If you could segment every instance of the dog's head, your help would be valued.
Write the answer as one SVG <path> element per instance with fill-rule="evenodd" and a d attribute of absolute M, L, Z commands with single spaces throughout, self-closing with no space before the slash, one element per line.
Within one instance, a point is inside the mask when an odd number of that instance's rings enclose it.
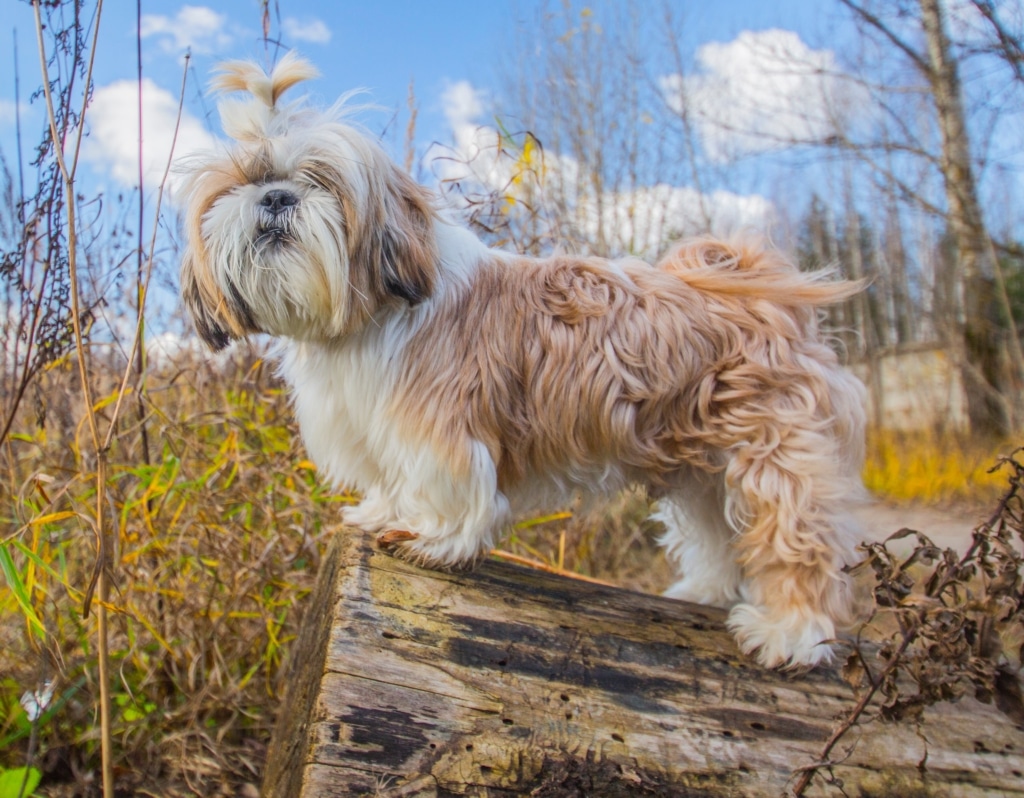
<path fill-rule="evenodd" d="M 416 304 L 429 296 L 434 288 L 437 257 L 433 234 L 433 212 L 430 195 L 392 163 L 376 141 L 340 119 L 340 110 L 320 111 L 297 104 L 282 107 L 277 103 L 284 90 L 317 74 L 309 63 L 289 53 L 269 75 L 250 62 L 223 63 L 213 87 L 222 92 L 243 91 L 253 95 L 245 100 L 222 100 L 219 105 L 224 130 L 234 141 L 230 150 L 194 158 L 186 164 L 185 197 L 187 246 L 181 266 L 181 292 L 199 334 L 214 349 L 224 348 L 230 340 L 257 331 L 304 340 L 328 340 L 352 333 L 388 303 Z"/>

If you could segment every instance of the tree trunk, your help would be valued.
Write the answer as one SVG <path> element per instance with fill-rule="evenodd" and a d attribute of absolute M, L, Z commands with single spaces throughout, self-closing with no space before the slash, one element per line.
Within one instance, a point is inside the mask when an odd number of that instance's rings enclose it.
<path fill-rule="evenodd" d="M 942 140 L 941 168 L 944 180 L 950 227 L 956 244 L 962 290 L 958 319 L 962 334 L 961 358 L 971 426 L 974 431 L 1006 435 L 1015 427 L 1015 406 L 1020 385 L 1013 385 L 1023 377 L 1019 343 L 1008 319 L 999 319 L 1010 310 L 1006 298 L 997 291 L 995 272 L 999 265 L 990 259 L 989 238 L 978 198 L 971 160 L 957 64 L 951 53 L 940 0 L 920 0 L 922 27 L 925 35 L 929 69 L 927 73 L 938 117 Z M 1008 372 L 1006 358 L 1012 360 L 1013 377 Z"/>
<path fill-rule="evenodd" d="M 867 384 L 870 397 L 870 426 L 876 434 L 882 430 L 885 418 L 885 396 L 880 350 L 885 342 L 879 334 L 879 328 L 885 325 L 884 315 L 880 320 L 873 311 L 869 296 L 869 289 L 865 288 L 851 300 L 857 332 L 864 349 L 868 377 Z M 865 272 L 861 242 L 861 229 L 860 218 L 853 199 L 853 180 L 851 171 L 848 164 L 844 170 L 844 188 L 846 215 L 847 262 L 853 280 L 864 280 Z"/>
<path fill-rule="evenodd" d="M 854 704 L 851 688 L 831 669 L 818 669 L 797 677 L 763 669 L 737 651 L 722 611 L 568 579 L 491 560 L 469 575 L 425 571 L 372 549 L 363 536 L 341 532 L 328 549 L 294 654 L 289 690 L 272 743 L 263 794 L 277 798 L 337 796 L 671 796 L 779 796 L 792 787 L 794 770 L 813 763 L 836 723 Z M 927 710 L 922 726 L 872 723 L 856 727 L 834 750 L 831 772 L 851 795 L 1024 795 L 1024 733 L 994 708 L 967 699 Z M 807 795 L 841 794 L 817 776 Z"/>

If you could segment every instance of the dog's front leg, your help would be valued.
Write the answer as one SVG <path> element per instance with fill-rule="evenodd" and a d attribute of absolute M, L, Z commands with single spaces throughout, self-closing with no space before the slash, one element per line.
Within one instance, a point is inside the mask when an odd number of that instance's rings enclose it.
<path fill-rule="evenodd" d="M 430 445 L 396 448 L 389 462 L 381 463 L 381 480 L 367 490 L 362 503 L 342 510 L 345 523 L 380 535 L 378 541 L 390 552 L 428 567 L 447 569 L 472 567 L 493 547 L 496 536 L 507 522 L 509 513 L 508 500 L 498 488 L 495 464 L 486 447 L 477 441 L 468 440 L 456 457 L 445 457 Z"/>

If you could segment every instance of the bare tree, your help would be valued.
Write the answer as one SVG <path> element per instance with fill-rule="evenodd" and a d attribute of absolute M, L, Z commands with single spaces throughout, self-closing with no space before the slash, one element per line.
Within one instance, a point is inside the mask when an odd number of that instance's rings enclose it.
<path fill-rule="evenodd" d="M 953 266 L 952 344 L 959 360 L 968 398 L 968 411 L 972 429 L 1002 435 L 1024 424 L 1024 407 L 1021 396 L 1024 385 L 1024 359 L 1014 327 L 1012 311 L 981 206 L 964 104 L 958 59 L 948 36 L 944 6 L 937 0 L 920 0 L 916 15 L 904 2 L 890 21 L 876 8 L 851 0 L 840 0 L 859 22 L 889 45 L 924 79 L 939 135 L 937 152 L 915 152 L 935 163 L 942 177 L 945 205 L 927 200 L 907 185 L 902 192 L 941 214 L 946 219 L 956 254 Z M 916 24 L 921 43 L 913 42 L 906 34 L 909 20 Z"/>
<path fill-rule="evenodd" d="M 992 35 L 990 39 L 983 44 L 981 49 L 1003 59 L 1011 69 L 1017 81 L 1024 83 L 1024 38 L 1020 30 L 1015 30 L 1002 19 L 995 3 L 991 0 L 972 0 L 972 5 L 987 24 Z"/>
<path fill-rule="evenodd" d="M 544 181 L 545 211 L 552 217 L 557 243 L 602 255 L 644 254 L 649 256 L 681 233 L 707 230 L 715 220 L 702 189 L 686 107 L 670 108 L 660 78 L 674 71 L 672 46 L 679 46 L 663 26 L 676 24 L 671 15 L 653 16 L 648 6 L 637 1 L 580 9 L 565 0 L 555 9 L 546 8 L 516 32 L 515 61 L 503 66 L 505 90 L 499 117 L 513 120 L 536 135 L 545 150 Z"/>
<path fill-rule="evenodd" d="M 711 229 L 717 220 L 713 189 L 738 185 L 722 178 L 747 174 L 769 160 L 791 204 L 815 192 L 830 199 L 802 253 L 807 268 L 839 259 L 848 277 L 871 279 L 870 291 L 846 307 L 832 309 L 832 324 L 853 329 L 845 338 L 849 352 L 868 361 L 876 377 L 882 352 L 926 340 L 940 342 L 956 357 L 969 398 L 969 420 L 974 431 L 1003 434 L 1024 425 L 1024 363 L 1012 303 L 996 252 L 1010 253 L 1009 241 L 994 245 L 983 209 L 984 168 L 1015 133 L 1007 111 L 985 101 L 987 67 L 1004 64 L 1021 89 L 1020 36 L 989 0 L 974 0 L 970 42 L 950 41 L 945 7 L 937 0 L 838 0 L 862 32 L 843 54 L 808 47 L 793 33 L 740 37 L 712 53 L 718 64 L 684 46 L 685 34 L 668 3 L 659 12 L 627 0 L 580 9 L 565 1 L 521 27 L 513 63 L 505 68 L 506 88 L 501 117 L 535 133 L 546 154 L 528 208 L 549 218 L 554 242 L 603 254 L 649 253 L 675 236 Z M 987 59 L 983 63 L 965 92 L 960 75 L 968 58 Z M 803 178 L 802 168 L 809 165 L 816 174 Z"/>

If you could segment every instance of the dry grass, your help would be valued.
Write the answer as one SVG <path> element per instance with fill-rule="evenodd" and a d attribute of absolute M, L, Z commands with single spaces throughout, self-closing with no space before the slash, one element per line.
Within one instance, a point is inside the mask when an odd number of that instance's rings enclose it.
<path fill-rule="evenodd" d="M 110 516 L 117 518 L 118 562 L 113 580 L 111 657 L 117 674 L 114 690 L 117 788 L 165 796 L 235 794 L 247 784 L 258 784 L 282 685 L 283 669 L 326 538 L 335 528 L 335 504 L 352 499 L 325 490 L 301 447 L 285 394 L 262 360 L 251 355 L 221 368 L 185 361 L 149 376 L 146 400 L 149 455 L 142 453 L 142 425 L 124 415 L 109 455 L 107 490 Z M 30 764 L 43 774 L 39 795 L 98 795 L 97 772 L 95 614 L 82 618 L 83 598 L 97 557 L 89 519 L 96 488 L 84 441 L 84 412 L 70 366 L 61 362 L 43 377 L 35 406 L 25 405 L 14 434 L 3 449 L 2 539 L 15 589 L 0 594 L 0 762 L 4 769 Z M 644 495 L 628 491 L 600 508 L 523 520 L 503 543 L 504 549 L 570 572 L 584 573 L 640 590 L 659 590 L 667 584 L 668 569 L 644 523 L 650 504 Z M 25 691 L 40 691 L 49 680 L 57 685 L 49 708 L 32 724 L 20 700 Z M 118 369 L 97 366 L 98 406 L 109 407 Z"/>
<path fill-rule="evenodd" d="M 142 427 L 133 414 L 123 414 L 109 454 L 107 497 L 109 516 L 117 519 L 118 554 L 111 601 L 117 787 L 143 795 L 235 795 L 259 782 L 289 651 L 326 537 L 335 529 L 336 504 L 353 498 L 333 495 L 321 485 L 300 444 L 284 392 L 264 362 L 252 353 L 220 368 L 187 360 L 149 374 L 145 401 L 149 456 L 142 451 Z M 0 600 L 0 769 L 30 764 L 44 776 L 38 796 L 97 796 L 97 770 L 95 612 L 83 619 L 83 597 L 96 561 L 91 508 L 96 494 L 77 384 L 68 363 L 60 362 L 42 377 L 34 401 L 24 405 L 15 433 L 2 448 L 0 563 L 8 586 Z M 501 545 L 505 551 L 646 592 L 664 589 L 670 573 L 646 518 L 651 504 L 640 492 L 625 492 L 601 507 L 523 520 Z M 959 442 L 898 439 L 873 442 L 866 475 L 870 485 L 894 498 L 925 501 L 984 500 L 1002 478 L 983 474 L 992 453 Z M 32 724 L 20 700 L 25 691 L 39 690 L 52 679 L 57 689 L 46 711 Z M 108 412 L 116 369 L 96 365 L 100 414 Z"/>
<path fill-rule="evenodd" d="M 584 575 L 642 592 L 660 592 L 668 586 L 671 574 L 670 568 L 656 542 L 661 527 L 647 520 L 651 510 L 651 502 L 642 491 L 625 491 L 607 501 L 583 510 L 564 510 L 540 517 L 522 519 L 500 545 L 501 549 L 539 562 L 551 568 Z"/>
<path fill-rule="evenodd" d="M 865 484 L 877 496 L 895 502 L 944 506 L 963 505 L 972 508 L 988 508 L 996 503 L 1005 488 L 1005 476 L 999 472 L 990 473 L 990 469 L 1000 456 L 1009 454 L 1015 447 L 1014 443 L 1006 441 L 981 440 L 964 435 L 919 432 L 915 433 L 886 433 L 870 438 L 864 473 Z"/>
<path fill-rule="evenodd" d="M 333 516 L 331 504 L 346 500 L 323 491 L 295 436 L 285 395 L 259 360 L 235 364 L 226 376 L 208 367 L 190 365 L 151 377 L 147 400 L 150 455 L 145 465 L 138 423 L 123 422 L 110 453 L 107 486 L 110 516 L 117 519 L 119 550 L 113 581 L 111 658 L 114 664 L 118 787 L 156 790 L 156 794 L 214 795 L 223 786 L 232 795 L 241 782 L 258 782 L 288 649 Z M 82 599 L 97 557 L 87 509 L 95 491 L 90 464 L 80 455 L 83 432 L 71 375 L 63 367 L 49 371 L 44 389 L 47 423 L 41 428 L 28 416 L 3 451 L 2 534 L 13 589 L 0 594 L 0 673 L 0 766 L 23 765 L 32 737 L 39 739 L 32 761 L 45 775 L 40 794 L 93 795 L 97 752 L 94 710 L 96 689 L 95 614 L 82 618 Z M 50 679 L 58 685 L 52 704 L 33 727 L 19 701 L 24 690 L 40 689 Z"/>

